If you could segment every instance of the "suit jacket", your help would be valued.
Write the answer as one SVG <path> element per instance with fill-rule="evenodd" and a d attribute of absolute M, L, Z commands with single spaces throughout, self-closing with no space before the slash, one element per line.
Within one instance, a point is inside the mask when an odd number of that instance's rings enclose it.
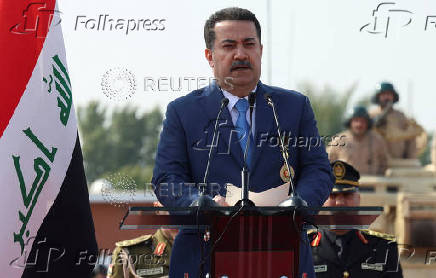
<path fill-rule="evenodd" d="M 289 152 L 289 163 L 295 171 L 296 189 L 302 198 L 308 202 L 309 206 L 321 206 L 328 197 L 334 181 L 325 148 L 319 137 L 313 112 L 307 97 L 297 92 L 265 85 L 259 82 L 256 90 L 255 131 L 255 149 L 253 150 L 250 173 L 250 191 L 259 192 L 284 184 L 279 173 L 284 162 L 280 152 L 272 110 L 264 98 L 264 93 L 269 93 L 275 105 L 282 131 L 290 137 Z M 198 196 L 198 188 L 195 184 L 202 183 L 208 157 L 208 151 L 211 143 L 215 120 L 219 111 L 223 94 L 215 82 L 208 86 L 190 93 L 173 101 L 168 105 L 156 156 L 152 182 L 159 201 L 167 207 L 188 207 Z M 243 153 L 228 109 L 224 108 L 219 121 L 218 138 L 210 167 L 207 191 L 212 197 L 218 194 L 226 196 L 225 183 L 231 183 L 239 187 L 241 183 L 241 171 L 243 164 Z M 171 262 L 187 269 L 192 265 L 192 270 L 197 272 L 198 268 L 190 257 L 199 259 L 199 248 L 191 247 L 199 245 L 192 236 L 190 244 L 187 235 L 182 243 L 185 233 L 181 232 L 175 240 Z M 311 259 L 309 254 L 300 260 Z"/>
<path fill-rule="evenodd" d="M 297 92 L 265 85 L 259 82 L 256 93 L 256 122 L 255 141 L 256 147 L 253 151 L 250 173 L 250 191 L 261 192 L 278 186 L 284 183 L 280 177 L 279 171 L 284 162 L 281 155 L 277 139 L 277 134 L 271 107 L 267 105 L 264 94 L 269 92 L 275 104 L 281 127 L 285 134 L 290 135 L 289 162 L 296 174 L 295 178 L 298 194 L 312 206 L 321 206 L 329 195 L 334 180 L 324 146 L 320 141 L 313 112 L 307 97 Z M 215 122 L 223 95 L 218 86 L 213 82 L 210 86 L 194 91 L 169 103 L 158 147 L 152 181 L 159 201 L 166 206 L 174 207 L 189 206 L 198 196 L 198 188 L 190 183 L 202 183 Z M 213 196 L 219 193 L 224 197 L 226 193 L 224 185 L 228 182 L 240 187 L 243 162 L 243 154 L 228 109 L 223 109 L 218 128 L 218 138 L 211 162 L 208 183 L 220 184 L 220 188 L 208 185 L 208 192 Z"/>
<path fill-rule="evenodd" d="M 394 278 L 399 278 L 403 277 L 401 267 L 399 263 L 399 257 L 397 244 L 392 236 L 370 231 L 350 230 L 349 239 L 343 247 L 343 251 L 344 256 L 340 258 L 337 252 L 338 248 L 335 242 L 336 237 L 335 233 L 327 230 L 319 230 L 321 231 L 309 233 L 309 237 L 311 241 L 313 258 L 317 278 L 341 277 L 356 277 L 369 278 L 373 277 Z"/>

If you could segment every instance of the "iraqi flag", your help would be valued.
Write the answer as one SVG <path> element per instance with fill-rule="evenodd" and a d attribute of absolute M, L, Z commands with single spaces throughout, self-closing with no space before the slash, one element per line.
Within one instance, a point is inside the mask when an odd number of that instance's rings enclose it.
<path fill-rule="evenodd" d="M 61 12 L 57 10 L 56 0 L 29 1 L 19 0 L 0 0 L 0 207 L 0 250 L 0 263 L 1 277 L 88 277 L 96 258 L 97 247 L 86 182 L 72 98 L 71 80 L 68 71 L 61 27 Z"/>

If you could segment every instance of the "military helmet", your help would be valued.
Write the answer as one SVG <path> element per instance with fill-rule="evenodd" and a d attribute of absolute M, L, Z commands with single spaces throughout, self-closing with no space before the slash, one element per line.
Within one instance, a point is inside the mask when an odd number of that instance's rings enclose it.
<path fill-rule="evenodd" d="M 395 103 L 399 101 L 399 95 L 395 89 L 392 83 L 386 82 L 382 82 L 378 84 L 377 83 L 375 93 L 372 98 L 371 101 L 375 104 L 379 104 L 379 98 L 378 100 L 380 93 L 381 93 L 385 91 L 390 91 L 393 93 L 394 97 L 393 102 Z"/>
<path fill-rule="evenodd" d="M 368 128 L 369 130 L 372 126 L 373 122 L 368 113 L 367 109 L 363 106 L 356 106 L 346 114 L 344 124 L 346 128 L 349 128 L 350 127 L 350 123 L 353 118 L 360 117 L 367 119 L 368 123 Z"/>
<path fill-rule="evenodd" d="M 332 194 L 342 193 L 357 192 L 359 188 L 359 184 L 360 174 L 353 166 L 345 162 L 346 161 L 337 160 L 333 162 L 332 161 L 331 165 L 333 173 L 336 179 L 333 187 Z"/>

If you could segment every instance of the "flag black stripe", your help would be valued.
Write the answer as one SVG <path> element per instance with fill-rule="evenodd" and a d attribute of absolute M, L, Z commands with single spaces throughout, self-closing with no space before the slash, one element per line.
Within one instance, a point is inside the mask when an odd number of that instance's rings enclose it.
<path fill-rule="evenodd" d="M 35 239 L 32 244 L 32 248 L 27 260 L 26 267 L 21 278 L 60 277 L 64 277 L 87 278 L 92 270 L 95 262 L 98 251 L 95 235 L 94 225 L 90 208 L 88 191 L 86 179 L 84 172 L 83 159 L 80 145 L 79 136 L 77 135 L 76 142 L 71 161 L 59 193 L 38 231 Z"/>

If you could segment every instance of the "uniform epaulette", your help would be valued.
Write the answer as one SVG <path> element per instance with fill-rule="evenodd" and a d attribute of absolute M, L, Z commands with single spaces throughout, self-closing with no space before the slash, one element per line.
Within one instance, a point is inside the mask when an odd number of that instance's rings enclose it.
<path fill-rule="evenodd" d="M 123 247 L 132 246 L 149 240 L 152 239 L 152 235 L 144 235 L 137 238 L 128 240 L 121 241 L 116 243 L 116 246 L 119 247 Z"/>
<path fill-rule="evenodd" d="M 389 241 L 396 241 L 396 237 L 394 235 L 378 232 L 365 229 L 367 230 L 359 230 L 363 233 L 367 235 L 369 235 L 377 237 L 382 238 Z"/>

